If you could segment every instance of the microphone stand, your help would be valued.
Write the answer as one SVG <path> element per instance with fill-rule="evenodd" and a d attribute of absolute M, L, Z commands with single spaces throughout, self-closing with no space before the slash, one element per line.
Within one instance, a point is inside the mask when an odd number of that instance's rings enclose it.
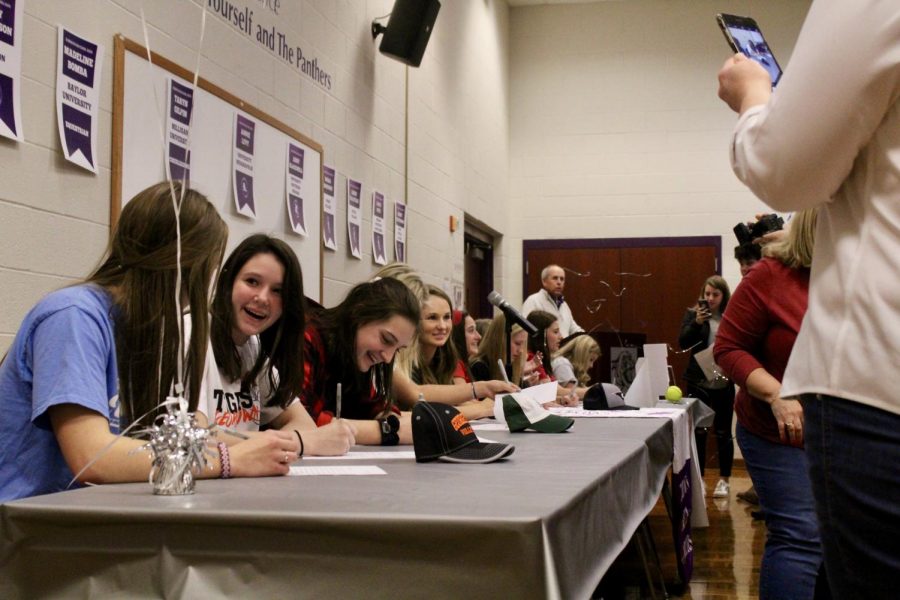
<path fill-rule="evenodd" d="M 505 369 L 506 371 L 508 379 L 511 383 L 513 374 L 511 351 L 512 342 L 511 338 L 512 320 L 505 315 L 504 316 L 505 327 L 506 351 Z M 517 385 L 517 382 L 512 382 Z"/>

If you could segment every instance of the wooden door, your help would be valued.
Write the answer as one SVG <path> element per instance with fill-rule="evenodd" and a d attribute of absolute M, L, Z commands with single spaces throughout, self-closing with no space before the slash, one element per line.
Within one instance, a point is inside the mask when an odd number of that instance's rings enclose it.
<path fill-rule="evenodd" d="M 679 352 L 677 341 L 681 320 L 687 307 L 693 306 L 704 280 L 710 275 L 720 273 L 721 237 L 687 237 L 590 240 L 526 240 L 524 244 L 525 274 L 525 296 L 540 289 L 540 270 L 548 264 L 558 264 L 567 270 L 565 295 L 576 321 L 588 331 L 613 333 L 625 340 L 624 345 L 630 345 L 625 334 L 638 334 L 635 339 L 645 336 L 647 343 L 667 343 L 670 347 L 669 360 L 679 380 L 686 367 L 689 354 Z M 609 368 L 607 354 L 599 371 L 608 376 Z M 608 346 L 610 336 L 603 336 Z"/>

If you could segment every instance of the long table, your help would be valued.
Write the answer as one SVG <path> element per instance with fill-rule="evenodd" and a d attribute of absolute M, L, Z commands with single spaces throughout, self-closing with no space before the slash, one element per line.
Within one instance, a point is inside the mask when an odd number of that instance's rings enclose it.
<path fill-rule="evenodd" d="M 582 419 L 566 434 L 480 432 L 480 436 L 517 445 L 509 460 L 485 465 L 438 463 L 418 464 L 410 460 L 344 461 L 340 465 L 378 464 L 388 475 L 292 477 L 198 481 L 195 495 L 176 497 L 153 496 L 148 483 L 97 486 L 11 502 L 0 506 L 0 597 L 81 597 L 119 594 L 131 597 L 247 597 L 586 598 L 655 504 L 672 461 L 672 425 L 668 419 Z M 333 461 L 315 461 L 315 465 L 338 464 Z"/>

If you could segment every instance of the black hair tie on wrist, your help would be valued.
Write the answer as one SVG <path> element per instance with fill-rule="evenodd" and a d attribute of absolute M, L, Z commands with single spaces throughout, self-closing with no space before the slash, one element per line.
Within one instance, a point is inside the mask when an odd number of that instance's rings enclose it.
<path fill-rule="evenodd" d="M 298 430 L 294 430 L 294 431 L 297 436 L 300 445 L 300 449 L 298 453 L 298 458 L 302 458 L 304 454 L 304 449 L 305 449 L 303 440 Z"/>

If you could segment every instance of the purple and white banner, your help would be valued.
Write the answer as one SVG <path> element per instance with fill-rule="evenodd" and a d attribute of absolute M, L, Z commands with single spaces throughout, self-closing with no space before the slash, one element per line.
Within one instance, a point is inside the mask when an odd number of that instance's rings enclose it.
<path fill-rule="evenodd" d="M 236 112 L 234 124 L 233 151 L 233 186 L 237 213 L 256 219 L 256 211 L 253 184 L 253 161 L 254 153 L 255 121 Z"/>
<path fill-rule="evenodd" d="M 323 166 L 323 242 L 325 247 L 331 250 L 337 250 L 336 236 L 335 232 L 336 218 L 336 210 L 335 183 L 336 173 L 334 169 L 328 166 Z"/>
<path fill-rule="evenodd" d="M 293 232 L 305 237 L 307 233 L 305 222 L 304 201 L 304 178 L 303 174 L 304 164 L 304 149 L 300 146 L 288 141 L 287 148 L 286 177 L 286 196 L 287 210 L 291 226 Z"/>
<path fill-rule="evenodd" d="M 99 88 L 102 69 L 103 47 L 71 32 L 60 25 L 58 31 L 57 112 L 59 134 L 64 156 L 69 161 L 93 173 L 97 172 L 96 156 L 97 122 L 99 110 Z"/>
<path fill-rule="evenodd" d="M 373 258 L 376 264 L 383 265 L 387 264 L 385 246 L 385 235 L 386 231 L 385 218 L 385 196 L 377 191 L 373 193 L 373 236 L 372 240 Z"/>
<path fill-rule="evenodd" d="M 395 260 L 398 262 L 406 262 L 406 205 L 399 202 L 395 202 L 395 221 L 394 219 L 395 226 L 394 230 L 395 244 Z"/>
<path fill-rule="evenodd" d="M 361 259 L 360 239 L 361 235 L 361 196 L 362 186 L 361 182 L 353 180 L 348 177 L 347 182 L 347 210 L 348 234 L 351 253 L 356 259 Z"/>
<path fill-rule="evenodd" d="M 168 167 L 168 175 L 172 180 L 190 182 L 190 127 L 192 118 L 194 91 L 192 87 L 184 85 L 169 77 L 167 99 L 168 103 L 166 129 L 167 140 L 166 151 L 166 163 Z"/>
<path fill-rule="evenodd" d="M 21 118 L 20 96 L 21 84 L 21 59 L 24 0 L 0 0 L 0 135 L 19 141 L 24 141 Z"/>

